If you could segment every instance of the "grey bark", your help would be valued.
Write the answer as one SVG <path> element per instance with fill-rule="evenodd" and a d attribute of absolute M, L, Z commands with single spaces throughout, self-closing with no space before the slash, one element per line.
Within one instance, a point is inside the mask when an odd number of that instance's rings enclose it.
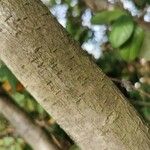
<path fill-rule="evenodd" d="M 50 13 L 46 7 L 38 0 L 0 0 L 0 57 L 27 89 L 43 107 L 48 113 L 52 115 L 61 126 L 83 150 L 150 150 L 150 140 L 149 129 L 142 121 L 132 106 L 127 101 L 121 93 L 115 86 L 94 63 L 85 53 L 80 47 L 78 43 L 74 41 Z"/>

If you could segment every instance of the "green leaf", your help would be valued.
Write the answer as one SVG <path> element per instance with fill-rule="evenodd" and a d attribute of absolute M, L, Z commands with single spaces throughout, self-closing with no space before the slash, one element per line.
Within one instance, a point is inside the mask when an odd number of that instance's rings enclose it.
<path fill-rule="evenodd" d="M 121 48 L 120 49 L 120 54 L 123 59 L 127 61 L 132 61 L 139 56 L 140 51 L 144 38 L 144 31 L 141 27 L 137 26 L 136 27 L 132 37 L 130 41 L 129 41 Z"/>
<path fill-rule="evenodd" d="M 8 124 L 8 123 L 5 118 L 1 115 L 0 116 L 0 132 L 5 130 L 7 128 Z"/>
<path fill-rule="evenodd" d="M 147 0 L 133 0 L 135 4 L 138 8 L 142 8 L 145 7 Z"/>
<path fill-rule="evenodd" d="M 4 145 L 7 146 L 8 146 L 14 143 L 15 142 L 14 138 L 10 137 L 5 137 L 4 140 Z"/>
<path fill-rule="evenodd" d="M 146 30 L 145 31 L 145 36 L 142 47 L 140 53 L 140 58 L 144 58 L 145 60 L 150 61 L 150 30 L 148 29 Z"/>
<path fill-rule="evenodd" d="M 23 149 L 21 145 L 19 143 L 15 143 L 14 148 L 11 149 L 14 150 L 22 150 Z"/>
<path fill-rule="evenodd" d="M 7 67 L 6 65 L 2 64 L 0 68 L 0 82 L 2 82 L 6 80 L 8 80 L 11 85 L 13 89 L 14 92 L 16 90 L 16 86 L 18 82 L 16 78 L 12 73 Z"/>
<path fill-rule="evenodd" d="M 25 97 L 22 93 L 16 92 L 11 95 L 11 96 L 15 101 L 18 105 L 19 103 L 19 106 L 24 107 L 26 103 L 25 98 Z"/>
<path fill-rule="evenodd" d="M 26 108 L 29 109 L 27 110 L 31 112 L 35 111 L 36 105 L 36 103 L 30 99 L 27 99 L 26 102 Z"/>
<path fill-rule="evenodd" d="M 76 145 L 72 145 L 70 149 L 68 150 L 80 150 L 80 148 Z"/>
<path fill-rule="evenodd" d="M 146 119 L 149 120 L 150 120 L 150 109 L 148 107 L 144 107 L 142 110 Z"/>
<path fill-rule="evenodd" d="M 146 0 L 147 3 L 150 4 L 150 0 Z"/>
<path fill-rule="evenodd" d="M 126 14 L 126 12 L 122 10 L 117 9 L 115 10 L 107 10 L 100 12 L 97 13 L 92 17 L 91 22 L 93 24 L 109 24 L 114 21 L 116 20 L 121 16 Z"/>
<path fill-rule="evenodd" d="M 37 109 L 38 113 L 44 116 L 45 112 L 43 108 L 38 104 L 37 105 Z"/>
<path fill-rule="evenodd" d="M 131 17 L 126 15 L 125 15 L 121 17 L 112 25 L 112 29 L 109 36 L 109 40 L 112 45 L 112 47 L 117 48 L 124 44 L 131 36 L 133 32 L 134 28 L 134 23 Z"/>

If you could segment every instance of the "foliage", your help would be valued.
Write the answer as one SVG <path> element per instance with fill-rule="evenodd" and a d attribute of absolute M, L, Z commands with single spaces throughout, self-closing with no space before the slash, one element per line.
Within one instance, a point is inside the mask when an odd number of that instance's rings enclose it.
<path fill-rule="evenodd" d="M 66 13 L 67 17 L 66 30 L 73 36 L 76 41 L 80 42 L 81 46 L 83 43 L 83 42 L 87 41 L 90 37 L 87 36 L 90 35 L 91 32 L 89 28 L 87 27 L 83 27 L 82 24 L 81 19 L 82 21 L 82 16 L 85 10 L 85 7 L 82 1 L 80 1 L 75 5 L 72 7 L 71 5 L 72 1 L 70 0 L 66 0 L 66 4 L 67 3 L 69 7 L 68 8 L 67 15 Z"/>
<path fill-rule="evenodd" d="M 145 36 L 143 43 L 143 44 L 139 53 L 140 53 L 140 58 L 145 58 L 146 60 L 150 60 L 150 50 L 149 49 L 150 45 L 149 47 L 150 42 L 149 44 L 150 35 L 150 31 L 145 30 L 145 34 L 144 32 Z"/>
<path fill-rule="evenodd" d="M 124 44 L 131 36 L 134 30 L 134 25 L 133 21 L 130 16 L 124 15 L 122 16 L 116 20 L 114 24 L 112 24 L 112 29 L 110 33 L 109 38 L 111 44 L 113 48 L 118 48 Z"/>
<path fill-rule="evenodd" d="M 143 57 L 148 60 L 150 60 L 150 55 L 146 55 L 149 53 L 148 42 L 148 40 L 150 36 L 150 31 L 147 32 L 145 38 L 144 37 L 144 29 L 143 29 L 137 24 L 133 21 L 133 17 L 132 17 L 128 14 L 124 14 L 124 10 L 118 15 L 116 15 L 118 10 L 117 9 L 112 11 L 107 10 L 100 12 L 97 13 L 92 17 L 91 22 L 95 24 L 109 24 L 111 28 L 111 29 L 108 33 L 109 41 L 112 47 L 120 50 L 120 56 L 126 61 L 133 61 L 137 58 L 142 56 Z M 141 48 L 143 44 L 143 48 L 141 50 Z"/>
<path fill-rule="evenodd" d="M 3 150 L 19 150 L 26 149 L 27 146 L 25 145 L 24 141 L 20 138 L 16 138 L 9 136 L 7 137 L 2 138 L 4 139 L 0 139 L 0 149 Z M 27 149 L 29 150 L 29 148 Z"/>
<path fill-rule="evenodd" d="M 116 20 L 123 15 L 127 14 L 126 13 L 126 12 L 119 9 L 114 9 L 116 10 L 105 10 L 101 12 L 96 13 L 91 20 L 92 24 L 109 24 Z"/>
<path fill-rule="evenodd" d="M 122 58 L 126 61 L 132 61 L 136 59 L 134 58 L 137 58 L 139 54 L 139 52 L 141 48 L 143 42 L 144 36 L 144 31 L 141 27 L 137 26 L 136 26 L 134 30 L 134 32 L 131 38 L 131 40 L 128 40 L 128 42 L 120 48 L 120 54 Z"/>
<path fill-rule="evenodd" d="M 74 146 L 71 146 L 69 150 L 80 150 L 79 147 L 75 146 L 77 145 L 72 145 Z"/>

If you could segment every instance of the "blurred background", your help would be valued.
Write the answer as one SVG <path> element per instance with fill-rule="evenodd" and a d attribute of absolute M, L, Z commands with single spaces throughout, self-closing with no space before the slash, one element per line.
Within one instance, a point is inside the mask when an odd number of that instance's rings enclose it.
<path fill-rule="evenodd" d="M 99 0 L 41 0 L 49 9 L 52 14 L 56 17 L 58 21 L 81 46 L 101 69 L 105 72 L 127 98 L 136 109 L 146 123 L 150 124 L 150 49 L 150 0 Z M 16 107 L 25 112 L 28 118 L 29 117 L 38 127 L 39 125 L 49 138 L 49 139 L 58 149 L 67 150 L 77 150 L 79 149 L 69 137 L 59 126 L 52 117 L 47 114 L 43 109 L 26 90 L 1 60 L 0 62 L 0 89 L 6 94 L 10 96 Z M 0 150 L 32 150 L 31 146 L 16 132 L 16 127 L 12 126 L 2 114 L 0 114 Z M 18 126 L 22 126 L 21 120 Z"/>

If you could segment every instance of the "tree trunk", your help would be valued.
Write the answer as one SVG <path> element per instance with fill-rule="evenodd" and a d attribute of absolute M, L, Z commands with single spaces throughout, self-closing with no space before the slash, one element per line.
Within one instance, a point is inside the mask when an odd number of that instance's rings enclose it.
<path fill-rule="evenodd" d="M 108 149 L 113 150 L 150 150 L 150 136 L 148 132 L 149 130 L 147 126 L 143 124 L 136 112 L 116 87 L 102 72 L 86 54 L 80 47 L 79 44 L 72 39 L 63 28 L 50 13 L 48 9 L 38 0 L 0 0 L 0 57 L 27 89 L 44 108 L 47 112 L 53 116 L 60 125 L 77 143 L 83 150 L 104 150 Z"/>

